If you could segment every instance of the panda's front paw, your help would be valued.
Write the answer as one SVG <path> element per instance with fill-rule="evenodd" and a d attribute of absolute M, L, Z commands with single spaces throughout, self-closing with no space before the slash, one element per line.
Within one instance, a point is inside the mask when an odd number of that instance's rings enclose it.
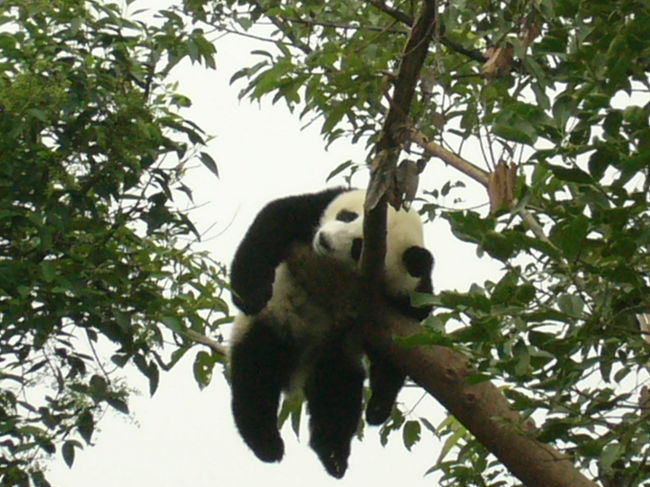
<path fill-rule="evenodd" d="M 282 460 L 284 453 L 284 445 L 282 439 L 277 435 L 259 438 L 254 442 L 249 442 L 249 445 L 257 457 L 262 461 L 270 463 L 271 462 L 278 462 Z"/>
<path fill-rule="evenodd" d="M 266 305 L 272 296 L 272 286 L 270 285 L 261 284 L 252 288 L 252 292 L 243 292 L 233 295 L 233 304 L 245 314 L 249 316 L 257 315 Z"/>

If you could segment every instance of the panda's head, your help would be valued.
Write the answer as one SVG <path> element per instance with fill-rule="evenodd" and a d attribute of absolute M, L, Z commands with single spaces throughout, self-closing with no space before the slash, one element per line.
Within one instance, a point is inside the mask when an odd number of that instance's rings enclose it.
<path fill-rule="evenodd" d="M 365 190 L 352 190 L 341 193 L 329 204 L 322 216 L 313 240 L 313 247 L 318 254 L 331 257 L 354 266 L 359 262 L 363 245 L 363 209 L 365 197 Z M 423 247 L 423 232 L 421 219 L 415 210 L 395 210 L 389 206 L 387 216 L 387 226 L 385 272 L 387 291 L 393 295 L 400 295 L 415 290 L 419 280 L 409 274 L 403 260 L 404 251 L 413 246 Z"/>

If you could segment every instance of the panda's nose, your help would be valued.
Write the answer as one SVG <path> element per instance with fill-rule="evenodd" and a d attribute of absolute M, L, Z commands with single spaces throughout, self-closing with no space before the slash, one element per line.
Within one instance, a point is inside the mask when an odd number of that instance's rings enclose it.
<path fill-rule="evenodd" d="M 318 242 L 320 247 L 326 251 L 328 251 L 328 252 L 332 250 L 332 246 L 329 239 L 325 233 L 324 232 L 320 232 L 318 238 Z"/>

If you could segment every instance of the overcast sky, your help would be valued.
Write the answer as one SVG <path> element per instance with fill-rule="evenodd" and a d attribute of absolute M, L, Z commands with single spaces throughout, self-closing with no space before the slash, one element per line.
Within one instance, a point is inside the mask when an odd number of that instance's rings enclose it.
<path fill-rule="evenodd" d="M 394 433 L 385 449 L 380 444 L 376 428 L 367 428 L 364 440 L 353 442 L 349 468 L 343 481 L 329 477 L 308 445 L 307 427 L 304 421 L 299 442 L 288 425 L 282 432 L 287 450 L 281 464 L 265 464 L 259 461 L 238 437 L 230 414 L 228 385 L 217 367 L 211 386 L 202 392 L 198 389 L 191 371 L 192 360 L 200 348 L 196 347 L 172 372 L 163 374 L 159 390 L 153 398 L 148 397 L 147 385 L 138 372 L 129 375 L 130 384 L 142 392 L 130 401 L 131 419 L 110 411 L 99 425 L 101 431 L 95 436 L 96 446 L 78 452 L 72 470 L 59 457 L 50 465 L 48 477 L 54 487 L 106 487 L 239 486 L 249 486 L 262 481 L 266 487 L 321 486 L 402 485 L 413 487 L 438 485 L 434 476 L 423 476 L 439 455 L 440 443 L 425 430 L 422 439 L 409 453 L 403 446 L 400 435 Z M 301 132 L 302 122 L 280 105 L 260 105 L 237 101 L 237 94 L 242 85 L 229 86 L 228 81 L 234 72 L 250 61 L 249 51 L 261 47 L 248 39 L 231 37 L 219 40 L 217 72 L 184 65 L 175 73 L 180 82 L 180 90 L 195 102 L 188 116 L 216 138 L 208 149 L 217 161 L 221 177 L 217 179 L 202 166 L 193 170 L 187 183 L 192 188 L 199 207 L 191 212 L 191 217 L 200 231 L 208 230 L 203 244 L 217 260 L 229 263 L 235 248 L 256 213 L 264 203 L 279 196 L 322 189 L 329 171 L 349 158 L 362 163 L 365 157 L 365 148 L 341 140 L 325 151 L 318 123 Z M 467 289 L 472 282 L 499 278 L 499 264 L 475 258 L 473 248 L 453 240 L 445 222 L 435 222 L 426 227 L 426 241 L 436 259 L 433 282 L 436 289 Z M 413 418 L 424 416 L 436 426 L 445 417 L 441 407 L 414 387 L 402 392 L 400 399 Z M 451 173 L 440 163 L 431 162 L 419 186 L 430 189 L 440 187 Z M 466 180 L 468 206 L 485 200 L 483 189 Z M 365 173 L 353 180 L 358 187 L 365 184 Z M 338 179 L 328 184 L 342 184 L 344 180 Z M 137 7 L 152 2 L 136 2 Z"/>

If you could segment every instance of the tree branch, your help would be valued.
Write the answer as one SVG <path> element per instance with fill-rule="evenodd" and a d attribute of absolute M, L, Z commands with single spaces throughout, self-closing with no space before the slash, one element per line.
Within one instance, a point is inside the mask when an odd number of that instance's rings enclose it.
<path fill-rule="evenodd" d="M 304 54 L 308 55 L 312 53 L 313 51 L 311 47 L 303 42 L 298 38 L 291 31 L 290 27 L 285 24 L 285 19 L 277 16 L 268 14 L 268 9 L 262 6 L 261 2 L 256 1 L 255 4 L 264 14 L 292 44 L 292 45 L 301 50 Z"/>
<path fill-rule="evenodd" d="M 380 26 L 358 25 L 352 25 L 341 23 L 322 21 L 315 19 L 305 19 L 288 17 L 283 19 L 288 22 L 297 23 L 314 27 L 316 26 L 321 27 L 326 27 L 343 30 L 366 31 L 386 33 L 396 34 L 407 35 L 409 31 L 403 28 L 398 30 Z"/>
<path fill-rule="evenodd" d="M 444 26 L 441 26 L 439 39 L 440 43 L 452 50 L 482 64 L 486 62 L 487 60 L 486 56 L 480 51 L 466 48 L 459 43 L 451 40 L 444 35 L 443 36 Z M 399 10 L 389 6 L 382 0 L 371 0 L 369 3 L 399 22 L 408 26 L 413 25 L 413 20 L 410 16 Z"/>
<path fill-rule="evenodd" d="M 409 139 L 424 149 L 427 154 L 440 158 L 446 163 L 457 169 L 487 188 L 489 183 L 489 173 L 475 165 L 438 145 L 428 140 L 424 134 L 416 130 L 409 131 Z"/>
<path fill-rule="evenodd" d="M 367 283 L 378 282 L 383 273 L 383 267 L 385 252 L 385 237 L 387 200 L 386 196 L 387 186 L 392 181 L 407 121 L 417 82 L 433 36 L 436 17 L 436 0 L 424 0 L 405 45 L 399 67 L 390 107 L 385 119 L 381 134 L 376 146 L 376 156 L 373 160 L 368 193 L 373 195 L 372 202 L 366 201 L 364 221 L 364 247 L 361 259 L 361 273 Z"/>
<path fill-rule="evenodd" d="M 441 146 L 428 140 L 424 134 L 416 130 L 409 131 L 410 140 L 424 149 L 427 154 L 438 158 L 471 178 L 488 189 L 491 174 L 470 162 L 463 159 L 457 155 L 445 149 Z M 545 234 L 541 225 L 534 216 L 525 208 L 520 208 L 518 212 L 520 216 L 529 229 L 533 232 L 538 239 L 555 248 L 556 247 Z"/>
<path fill-rule="evenodd" d="M 405 347 L 396 343 L 393 337 L 407 337 L 427 331 L 419 324 L 402 316 L 388 306 L 381 297 L 366 295 L 358 275 L 343 264 L 332 259 L 316 255 L 307 245 L 294 248 L 288 261 L 292 274 L 300 285 L 325 309 L 332 310 L 336 325 L 359 329 L 371 348 L 390 360 L 445 407 L 527 487 L 596 487 L 595 483 L 586 478 L 574 467 L 569 458 L 548 445 L 534 439 L 534 427 L 509 407 L 508 401 L 497 387 L 490 382 L 469 385 L 466 380 L 473 372 L 468 360 L 461 354 L 442 346 Z"/>
<path fill-rule="evenodd" d="M 222 344 L 210 338 L 195 331 L 187 328 L 184 332 L 187 336 L 189 338 L 195 342 L 199 343 L 208 347 L 215 352 L 220 355 L 226 356 L 228 348 Z"/>
<path fill-rule="evenodd" d="M 370 0 L 369 3 L 383 12 L 390 16 L 394 19 L 410 27 L 413 25 L 413 18 L 407 14 L 399 10 L 389 6 L 385 4 L 384 0 Z"/>

